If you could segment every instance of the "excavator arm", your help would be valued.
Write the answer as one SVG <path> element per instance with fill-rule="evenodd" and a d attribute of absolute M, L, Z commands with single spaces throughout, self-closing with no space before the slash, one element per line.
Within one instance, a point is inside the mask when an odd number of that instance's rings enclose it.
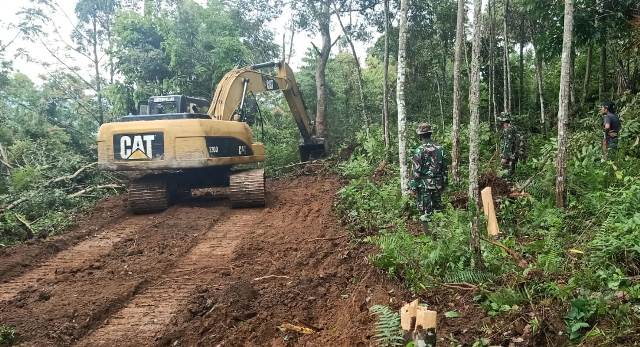
<path fill-rule="evenodd" d="M 291 68 L 284 62 L 271 62 L 251 66 L 246 68 L 232 70 L 223 77 L 216 89 L 208 113 L 211 118 L 221 120 L 235 120 L 235 116 L 243 113 L 247 94 L 281 90 L 284 95 L 302 137 L 302 142 L 299 147 L 302 161 L 308 160 L 310 156 L 323 155 L 326 149 L 324 139 L 316 137 L 314 128 L 306 110 L 303 99 Z M 274 76 L 260 72 L 259 69 L 276 67 L 278 73 Z"/>

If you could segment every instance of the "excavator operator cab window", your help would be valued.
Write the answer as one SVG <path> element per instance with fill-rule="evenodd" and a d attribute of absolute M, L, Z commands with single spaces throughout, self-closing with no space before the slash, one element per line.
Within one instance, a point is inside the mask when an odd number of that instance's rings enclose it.
<path fill-rule="evenodd" d="M 186 110 L 182 112 L 188 113 L 201 114 L 206 114 L 208 110 L 210 102 L 207 99 L 194 97 L 190 97 L 186 96 L 188 97 L 184 97 L 185 109 Z"/>
<path fill-rule="evenodd" d="M 178 100 L 174 97 L 170 96 L 171 97 L 152 97 L 149 102 L 149 114 L 163 114 L 180 113 Z"/>

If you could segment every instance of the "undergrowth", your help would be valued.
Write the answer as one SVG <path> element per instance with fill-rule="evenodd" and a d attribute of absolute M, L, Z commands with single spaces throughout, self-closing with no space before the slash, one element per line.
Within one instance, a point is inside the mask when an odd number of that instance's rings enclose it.
<path fill-rule="evenodd" d="M 455 190 L 465 191 L 464 180 L 460 185 L 451 187 L 444 195 L 444 210 L 434 214 L 432 224 L 433 234 L 425 237 L 417 226 L 415 209 L 412 202 L 400 195 L 397 158 L 391 153 L 385 154 L 379 136 L 375 131 L 370 138 L 359 133 L 358 141 L 363 144 L 354 151 L 350 159 L 338 167 L 341 173 L 349 182 L 339 193 L 338 211 L 346 223 L 363 239 L 377 247 L 378 252 L 371 257 L 372 263 L 403 282 L 417 294 L 446 283 L 466 283 L 476 285 L 480 293 L 476 302 L 488 315 L 521 314 L 541 333 L 550 326 L 538 312 L 545 310 L 566 324 L 564 335 L 573 343 L 618 345 L 639 335 L 635 328 L 640 320 L 640 147 L 640 96 L 627 96 L 620 102 L 623 121 L 619 151 L 603 162 L 600 146 L 599 115 L 594 112 L 573 122 L 569 144 L 568 179 L 568 209 L 556 209 L 554 202 L 555 160 L 556 140 L 540 134 L 528 138 L 529 160 L 521 163 L 513 183 L 516 187 L 533 177 L 526 189 L 527 195 L 516 199 L 498 197 L 496 206 L 501 230 L 500 243 L 524 258 L 529 266 L 525 269 L 519 268 L 506 252 L 487 243 L 481 243 L 487 270 L 481 271 L 472 270 L 469 246 L 469 217 L 465 210 L 456 209 L 448 200 Z M 492 161 L 495 139 L 494 135 L 485 134 L 481 152 L 482 171 L 495 170 L 498 162 Z M 488 132 L 486 124 L 482 129 Z"/>
<path fill-rule="evenodd" d="M 402 346 L 404 340 L 402 331 L 400 327 L 400 316 L 398 312 L 389 308 L 389 307 L 381 305 L 375 305 L 370 308 L 371 313 L 377 316 L 375 328 L 376 329 L 374 337 L 375 341 L 382 347 L 387 347 Z"/>
<path fill-rule="evenodd" d="M 12 327 L 7 326 L 3 325 L 0 325 L 0 346 L 8 346 L 13 344 L 17 337 L 16 332 L 16 330 Z"/>

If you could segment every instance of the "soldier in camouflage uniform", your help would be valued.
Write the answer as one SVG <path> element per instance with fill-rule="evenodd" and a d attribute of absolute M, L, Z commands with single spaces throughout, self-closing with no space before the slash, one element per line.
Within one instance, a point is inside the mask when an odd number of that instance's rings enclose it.
<path fill-rule="evenodd" d="M 511 124 L 510 118 L 510 114 L 506 112 L 503 112 L 498 119 L 501 125 L 502 132 L 500 139 L 500 143 L 501 165 L 503 169 L 507 170 L 507 177 L 512 177 L 515 172 L 517 162 L 523 157 L 524 147 L 524 140 L 521 134 L 517 130 L 515 126 Z"/>
<path fill-rule="evenodd" d="M 409 185 L 417 200 L 417 207 L 421 214 L 420 220 L 422 221 L 425 233 L 428 233 L 428 222 L 433 211 L 441 209 L 441 198 L 442 192 L 448 184 L 447 162 L 448 162 L 447 154 L 443 147 L 433 142 L 431 138 L 432 130 L 430 125 L 426 123 L 422 123 L 418 125 L 416 132 L 422 140 L 422 144 L 414 150 L 412 159 L 413 167 L 413 177 Z"/>

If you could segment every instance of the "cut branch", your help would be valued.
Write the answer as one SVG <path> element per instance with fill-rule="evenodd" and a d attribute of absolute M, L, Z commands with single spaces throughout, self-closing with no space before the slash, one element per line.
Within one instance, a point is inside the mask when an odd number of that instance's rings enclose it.
<path fill-rule="evenodd" d="M 123 186 L 119 184 L 106 184 L 104 185 L 92 186 L 81 190 L 77 192 L 67 195 L 70 198 L 74 198 L 95 190 L 106 189 L 115 189 L 122 188 Z"/>
<path fill-rule="evenodd" d="M 53 179 L 49 181 L 44 185 L 47 185 L 57 183 L 66 180 L 72 179 L 76 177 L 81 173 L 87 169 L 97 165 L 97 162 L 93 162 L 78 169 L 77 171 L 70 175 L 63 176 L 56 178 Z"/>
<path fill-rule="evenodd" d="M 264 276 L 256 278 L 253 279 L 254 282 L 266 279 L 275 278 L 291 279 L 290 278 L 289 276 L 281 275 L 266 275 L 268 276 Z"/>
<path fill-rule="evenodd" d="M 27 239 L 33 239 L 34 235 L 34 231 L 29 221 L 23 216 L 17 213 L 16 212 L 15 216 L 18 221 L 26 228 Z"/>
<path fill-rule="evenodd" d="M 484 238 L 480 238 L 482 240 L 489 243 L 502 249 L 514 260 L 517 265 L 523 269 L 526 269 L 528 266 L 528 262 L 525 260 L 517 253 L 500 242 Z"/>

